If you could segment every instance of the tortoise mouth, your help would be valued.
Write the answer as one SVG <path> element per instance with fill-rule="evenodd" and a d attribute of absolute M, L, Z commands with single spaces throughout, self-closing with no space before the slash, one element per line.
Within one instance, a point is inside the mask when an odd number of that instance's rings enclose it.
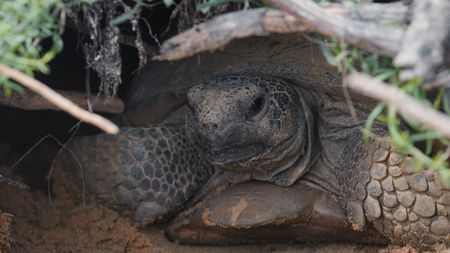
<path fill-rule="evenodd" d="M 258 143 L 252 143 L 254 144 L 238 145 L 232 146 L 215 150 L 211 150 L 207 153 L 207 157 L 210 163 L 214 165 L 223 166 L 237 164 L 250 159 L 263 153 L 266 148 L 266 146 L 262 144 Z"/>
<path fill-rule="evenodd" d="M 297 134 L 294 135 L 283 142 L 275 146 L 269 146 L 259 143 L 241 143 L 237 145 L 229 146 L 224 148 L 209 150 L 205 153 L 209 162 L 214 165 L 226 169 L 240 168 L 240 170 L 245 168 L 252 171 L 258 170 L 259 167 L 263 168 L 268 166 L 270 167 L 275 163 L 282 163 L 287 157 L 292 155 L 292 152 L 298 151 L 295 144 L 298 142 Z"/>

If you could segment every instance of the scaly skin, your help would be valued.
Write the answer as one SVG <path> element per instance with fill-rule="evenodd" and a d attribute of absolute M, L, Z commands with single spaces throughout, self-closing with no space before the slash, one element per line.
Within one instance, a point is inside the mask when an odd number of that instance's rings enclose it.
<path fill-rule="evenodd" d="M 449 246 L 450 223 L 449 219 L 450 207 L 450 190 L 438 182 L 437 175 L 431 171 L 415 172 L 411 157 L 403 157 L 387 144 L 381 144 L 374 142 L 367 148 L 366 156 L 361 160 L 359 173 L 355 184 L 347 202 L 347 209 L 350 220 L 353 224 L 354 229 L 363 230 L 367 221 L 372 223 L 376 229 L 397 244 L 406 244 L 421 248 L 431 246 L 438 243 L 445 243 Z"/>
<path fill-rule="evenodd" d="M 82 163 L 88 188 L 93 190 L 98 196 L 122 211 L 129 212 L 134 215 L 135 222 L 142 225 L 166 219 L 181 209 L 185 203 L 206 180 L 212 173 L 211 167 L 202 160 L 198 155 L 197 149 L 192 145 L 186 136 L 184 127 L 180 125 L 168 125 L 143 128 L 122 128 L 117 135 L 109 135 L 105 134 L 89 137 L 84 137 L 76 141 L 72 147 Z"/>

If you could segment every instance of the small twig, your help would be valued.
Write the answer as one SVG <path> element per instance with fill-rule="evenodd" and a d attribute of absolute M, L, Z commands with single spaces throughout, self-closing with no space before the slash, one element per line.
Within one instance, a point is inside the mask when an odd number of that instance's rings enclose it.
<path fill-rule="evenodd" d="M 380 81 L 365 74 L 355 73 L 350 75 L 343 81 L 352 89 L 364 95 L 394 106 L 401 115 L 412 119 L 422 124 L 426 127 L 442 134 L 448 138 L 450 138 L 450 118 L 444 114 L 434 110 L 417 101 L 396 87 Z"/>
<path fill-rule="evenodd" d="M 90 75 L 91 69 L 87 68 L 85 68 L 85 88 L 87 95 L 86 101 L 88 108 L 86 109 L 90 112 L 93 112 L 91 99 L 91 94 L 90 79 Z M 86 58 L 85 59 L 86 61 Z M 87 62 L 86 63 L 87 65 Z"/>
<path fill-rule="evenodd" d="M 93 100 L 96 101 L 92 107 L 93 111 L 110 113 L 117 114 L 123 112 L 124 108 L 124 104 L 122 100 L 116 97 L 103 101 L 102 100 L 84 93 L 73 91 L 58 91 L 56 92 L 65 97 L 82 108 L 90 111 L 89 107 L 93 104 L 89 102 Z M 29 91 L 25 91 L 22 93 L 14 93 L 9 96 L 5 96 L 0 92 L 0 105 L 3 105 L 22 109 L 27 110 L 62 110 L 59 107 L 49 102 L 49 101 L 35 93 Z"/>
<path fill-rule="evenodd" d="M 450 145 L 447 145 L 447 147 L 444 154 L 439 158 L 440 161 L 444 161 L 448 160 L 448 159 L 450 156 Z"/>
<path fill-rule="evenodd" d="M 54 168 L 54 166 L 56 162 L 60 157 L 63 153 L 61 152 L 65 151 L 69 152 L 69 153 L 74 159 L 77 163 L 78 166 L 80 170 L 81 183 L 82 187 L 82 198 L 83 206 L 85 206 L 85 179 L 83 167 L 78 157 L 73 151 L 73 150 L 68 147 L 68 145 L 73 139 L 78 131 L 78 130 L 80 126 L 80 122 L 79 122 L 72 127 L 70 131 L 74 130 L 72 134 L 68 140 L 66 142 L 62 143 L 55 137 L 51 135 L 47 135 L 45 138 L 49 137 L 56 141 L 60 147 L 50 166 L 50 168 L 48 172 L 47 181 L 47 187 L 49 194 L 48 196 L 50 205 L 54 205 L 53 204 L 50 192 L 51 192 L 51 178 Z"/>
<path fill-rule="evenodd" d="M 82 187 L 82 194 L 83 206 L 85 203 L 85 190 L 84 171 L 80 161 L 75 153 L 68 146 L 69 142 L 72 141 L 76 134 L 80 125 L 80 122 L 78 122 L 68 131 L 72 131 L 75 127 L 75 130 L 67 141 L 63 143 L 57 139 L 54 135 L 48 134 L 41 138 L 18 159 L 8 170 L 12 171 L 32 152 L 43 142 L 49 138 L 55 141 L 60 147 L 57 154 L 53 159 L 48 173 L 47 182 L 48 197 L 50 205 L 53 205 L 51 194 L 51 175 L 53 171 L 54 165 L 55 163 L 65 149 L 73 158 L 77 163 L 80 170 L 81 181 Z M 25 184 L 18 182 L 16 183 L 13 184 L 23 188 Z M 12 182 L 8 182 L 8 178 L 3 177 L 8 184 Z M 2 177 L 0 174 L 0 183 L 2 183 Z M 27 186 L 29 190 L 30 187 Z"/>
<path fill-rule="evenodd" d="M 68 113 L 84 122 L 86 122 L 96 126 L 104 131 L 108 133 L 113 134 L 117 133 L 119 129 L 116 125 L 107 119 L 97 114 L 91 113 L 79 107 L 75 104 L 69 100 L 59 94 L 44 84 L 29 76 L 19 71 L 0 63 L 0 74 L 12 79 L 28 88 L 42 96 L 50 102 Z"/>
<path fill-rule="evenodd" d="M 357 121 L 359 120 L 352 100 L 350 94 L 348 87 L 345 82 L 344 82 L 342 86 L 343 94 L 345 98 L 347 104 L 351 115 L 353 119 L 353 120 Z M 346 65 L 344 65 L 344 68 L 342 72 L 343 74 L 343 78 L 346 78 L 348 74 L 348 70 Z M 343 52 L 344 58 L 348 51 L 344 50 L 340 53 L 342 54 Z M 339 55 L 335 58 L 336 61 L 340 61 L 337 59 L 339 56 Z"/>
<path fill-rule="evenodd" d="M 136 37 L 127 35 L 120 34 L 119 37 L 119 43 L 129 46 L 130 46 L 139 50 L 135 45 Z M 142 44 L 145 54 L 147 54 L 149 56 L 153 56 L 157 54 L 157 48 L 146 43 L 142 42 Z"/>

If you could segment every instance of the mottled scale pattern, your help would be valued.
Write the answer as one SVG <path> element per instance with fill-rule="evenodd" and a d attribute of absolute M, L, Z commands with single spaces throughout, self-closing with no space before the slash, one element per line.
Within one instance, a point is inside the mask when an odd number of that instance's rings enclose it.
<path fill-rule="evenodd" d="M 358 230 L 363 230 L 367 222 L 371 222 L 376 229 L 393 241 L 393 243 L 410 245 L 421 248 L 430 247 L 438 243 L 450 244 L 450 189 L 440 182 L 438 176 L 431 170 L 416 172 L 412 158 L 398 153 L 386 143 L 373 142 L 367 150 L 359 169 L 359 174 L 357 182 L 347 201 L 347 211 L 354 228 Z M 367 163 L 371 166 L 362 166 Z"/>
<path fill-rule="evenodd" d="M 104 199 L 118 209 L 124 212 L 131 212 L 137 224 L 143 225 L 167 218 L 181 209 L 186 202 L 195 192 L 212 174 L 212 168 L 200 158 L 197 150 L 189 140 L 182 125 L 169 125 L 144 128 L 122 128 L 117 135 L 102 134 L 90 137 L 84 137 L 76 140 L 72 147 L 83 165 L 85 176 L 85 180 L 89 189 L 96 193 L 99 198 Z"/>

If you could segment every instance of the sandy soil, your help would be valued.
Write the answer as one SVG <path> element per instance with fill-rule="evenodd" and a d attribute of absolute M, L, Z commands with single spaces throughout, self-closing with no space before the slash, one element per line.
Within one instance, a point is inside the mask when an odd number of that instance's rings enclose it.
<path fill-rule="evenodd" d="M 12 226 L 13 224 L 13 216 L 4 212 L 0 211 L 0 252 L 5 252 L 12 247 L 12 243 L 13 241 L 11 233 L 13 228 Z"/>
<path fill-rule="evenodd" d="M 62 187 L 56 184 L 51 203 L 47 194 L 42 192 L 31 192 L 7 185 L 0 185 L 0 209 L 14 215 L 14 227 L 11 226 L 11 216 L 0 212 L 0 252 L 84 252 L 144 252 L 148 253 L 157 252 L 209 252 L 213 253 L 230 252 L 283 252 L 287 253 L 298 252 L 378 252 L 381 248 L 374 246 L 331 244 L 299 245 L 250 245 L 223 247 L 178 245 L 167 241 L 159 228 L 149 228 L 145 230 L 137 230 L 128 218 L 122 217 L 114 211 L 92 201 L 87 201 L 85 206 Z M 390 248 L 382 251 L 405 253 L 414 251 L 407 248 Z M 12 243 L 12 248 L 7 250 Z"/>

